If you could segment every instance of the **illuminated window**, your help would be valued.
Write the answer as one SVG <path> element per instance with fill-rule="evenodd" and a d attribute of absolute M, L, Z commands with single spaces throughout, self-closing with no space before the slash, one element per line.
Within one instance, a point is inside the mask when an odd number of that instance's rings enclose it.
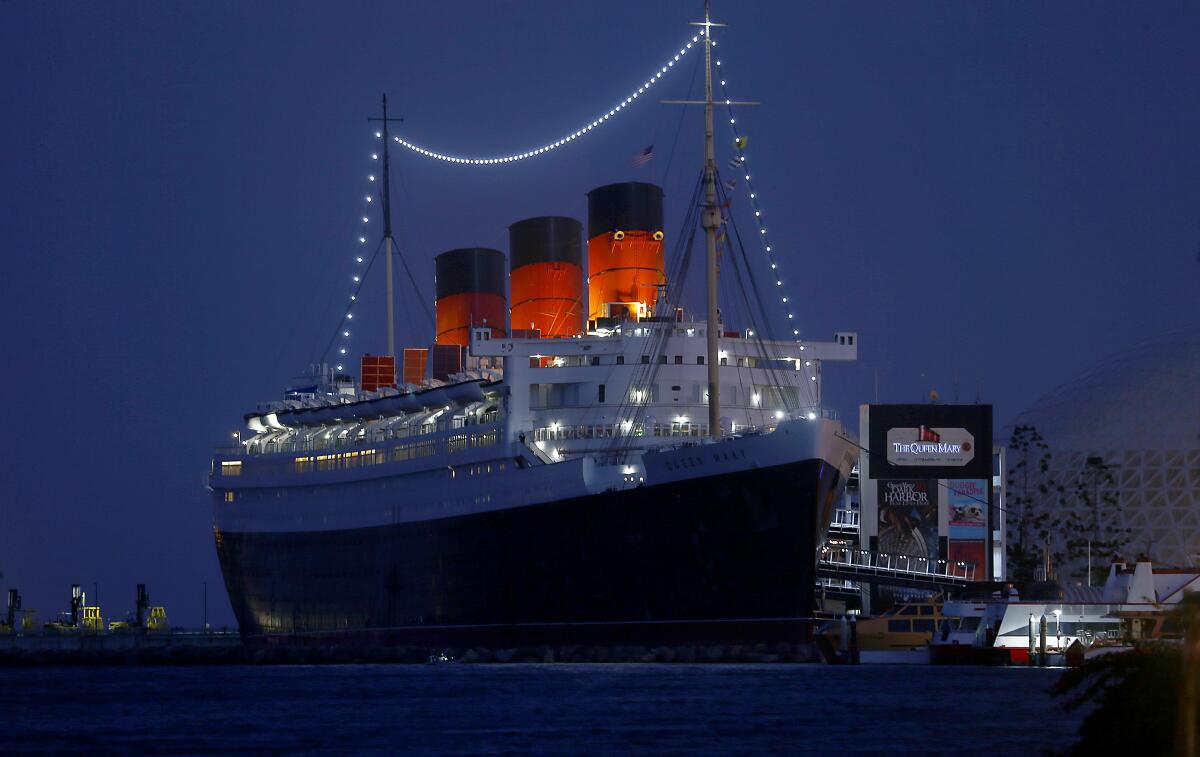
<path fill-rule="evenodd" d="M 224 498 L 226 502 L 233 502 L 235 499 L 235 492 L 231 491 L 226 491 L 224 494 Z"/>

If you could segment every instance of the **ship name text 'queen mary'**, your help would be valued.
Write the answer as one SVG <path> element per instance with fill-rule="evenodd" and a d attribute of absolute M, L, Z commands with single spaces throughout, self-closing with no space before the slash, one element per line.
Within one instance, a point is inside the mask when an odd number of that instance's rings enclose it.
<path fill-rule="evenodd" d="M 679 305 L 690 245 L 667 256 L 661 188 L 642 182 L 611 184 L 587 192 L 586 225 L 567 217 L 532 217 L 510 225 L 508 250 L 456 248 L 435 257 L 436 341 L 430 349 L 404 349 L 398 377 L 390 312 L 388 355 L 363 355 L 359 377 L 318 364 L 309 379 L 245 416 L 250 433 L 215 454 L 209 479 L 216 547 L 231 602 L 245 639 L 267 643 L 429 644 L 652 643 L 685 640 L 790 640 L 805 634 L 814 598 L 816 551 L 858 450 L 821 400 L 822 364 L 856 359 L 855 334 L 839 333 L 829 342 L 766 339 L 758 324 L 726 324 L 717 306 L 718 247 L 725 238 L 712 136 L 712 75 L 706 76 L 706 153 L 689 219 L 704 232 L 706 311 L 694 315 Z M 381 195 L 388 269 L 393 261 L 386 152 Z M 700 39 L 711 71 L 707 25 Z M 725 249 L 723 268 L 732 267 L 732 247 Z"/>

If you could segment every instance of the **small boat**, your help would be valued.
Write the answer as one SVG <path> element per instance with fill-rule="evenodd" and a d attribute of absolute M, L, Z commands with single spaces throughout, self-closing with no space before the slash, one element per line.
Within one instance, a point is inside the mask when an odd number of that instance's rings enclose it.
<path fill-rule="evenodd" d="M 923 601 L 910 601 L 897 604 L 878 616 L 857 619 L 854 636 L 859 662 L 870 664 L 924 664 L 928 662 L 927 647 L 942 619 L 941 611 L 943 599 L 940 594 Z M 831 649 L 849 649 L 849 642 L 843 642 L 843 634 L 849 634 L 849 621 L 836 620 L 825 623 L 818 632 L 829 640 Z"/>
<path fill-rule="evenodd" d="M 1051 580 L 1034 585 L 1028 600 L 1022 600 L 1015 591 L 1005 590 L 983 597 L 947 601 L 942 608 L 942 622 L 929 645 L 929 659 L 932 664 L 1021 664 L 1062 665 L 1079 664 L 1086 658 L 1134 647 L 1138 642 L 1171 638 L 1172 630 L 1167 613 L 1186 594 L 1200 589 L 1200 569 L 1155 569 L 1147 558 L 1131 566 L 1119 560 L 1112 564 L 1104 587 L 1062 587 Z"/>
<path fill-rule="evenodd" d="M 895 605 L 877 617 L 860 619 L 857 624 L 857 642 L 860 651 L 905 651 L 925 647 L 930 641 L 941 620 L 942 596 L 937 595 L 927 600 L 906 602 Z"/>

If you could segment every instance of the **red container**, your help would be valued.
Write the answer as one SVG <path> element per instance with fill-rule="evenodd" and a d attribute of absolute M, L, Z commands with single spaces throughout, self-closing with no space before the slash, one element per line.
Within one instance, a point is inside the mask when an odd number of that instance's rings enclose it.
<path fill-rule="evenodd" d="M 443 381 L 448 380 L 450 374 L 461 372 L 463 363 L 463 347 L 457 344 L 434 344 L 430 351 L 431 369 L 431 378 Z"/>
<path fill-rule="evenodd" d="M 425 377 L 429 351 L 427 348 L 404 348 L 403 353 L 403 383 L 416 385 L 422 383 Z"/>
<path fill-rule="evenodd" d="M 360 383 L 363 391 L 376 391 L 382 387 L 396 388 L 396 361 L 394 356 L 377 356 L 366 354 L 361 357 Z"/>

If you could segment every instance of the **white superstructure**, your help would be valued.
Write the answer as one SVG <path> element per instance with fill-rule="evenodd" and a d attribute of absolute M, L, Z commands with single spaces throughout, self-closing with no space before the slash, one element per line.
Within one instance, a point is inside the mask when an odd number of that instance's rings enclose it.
<path fill-rule="evenodd" d="M 294 531 L 340 529 L 420 521 L 554 501 L 599 492 L 815 459 L 831 461 L 845 480 L 853 463 L 853 446 L 846 442 L 836 415 L 820 406 L 821 362 L 854 360 L 858 348 L 854 334 L 840 334 L 829 343 L 765 342 L 748 335 L 720 338 L 724 439 L 713 443 L 706 428 L 704 323 L 641 321 L 610 333 L 574 339 L 491 339 L 488 329 L 474 332 L 468 365 L 504 363 L 502 371 L 495 367 L 463 373 L 460 382 L 403 393 L 381 392 L 348 397 L 333 390 L 307 399 L 268 403 L 246 418 L 252 434 L 214 460 L 212 487 L 225 493 L 216 505 L 217 528 L 238 531 Z"/>

